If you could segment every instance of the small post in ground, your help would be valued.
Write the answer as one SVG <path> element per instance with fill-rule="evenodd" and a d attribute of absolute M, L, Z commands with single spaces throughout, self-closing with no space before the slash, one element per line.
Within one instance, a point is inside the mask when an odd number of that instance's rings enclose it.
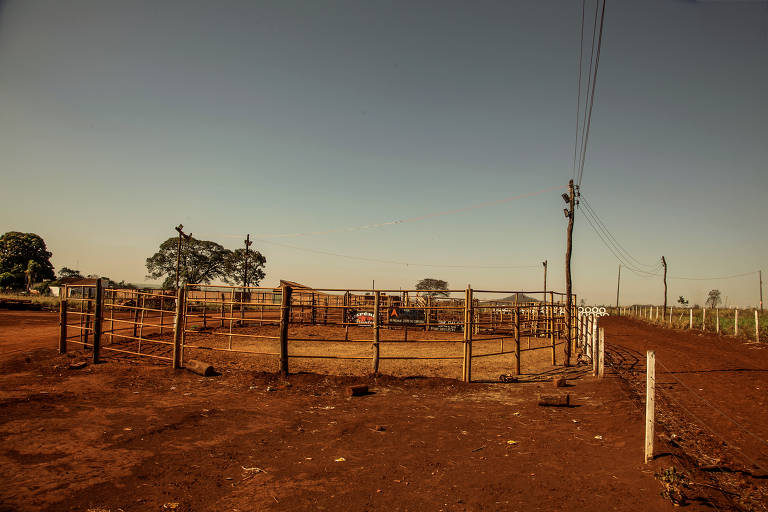
<path fill-rule="evenodd" d="M 605 335 L 604 328 L 601 327 L 599 330 L 599 334 L 598 367 L 598 378 L 603 378 L 605 370 Z"/>
<path fill-rule="evenodd" d="M 379 329 L 379 317 L 380 295 L 380 291 L 375 291 L 374 299 L 373 330 L 374 337 L 372 347 L 372 372 L 374 375 L 378 374 L 379 368 L 379 355 L 380 357 L 379 338 L 380 334 Z"/>
<path fill-rule="evenodd" d="M 755 332 L 756 342 L 760 343 L 759 324 L 759 318 L 757 308 L 754 313 L 755 319 Z"/>
<path fill-rule="evenodd" d="M 60 311 L 59 320 L 60 324 L 59 343 L 59 353 L 63 354 L 67 352 L 67 287 L 65 284 L 60 290 Z"/>
<path fill-rule="evenodd" d="M 737 336 L 738 336 L 738 316 L 739 310 L 737 309 L 735 309 L 734 320 L 734 335 Z"/>
<path fill-rule="evenodd" d="M 173 368 L 177 369 L 182 367 L 182 337 L 184 326 L 183 318 L 184 312 L 185 288 L 177 288 L 176 307 L 174 321 L 174 326 L 173 363 L 172 361 Z"/>
<path fill-rule="evenodd" d="M 280 358 L 279 362 L 280 368 L 280 373 L 287 375 L 289 370 L 288 359 L 288 331 L 290 315 L 290 307 L 291 303 L 292 287 L 287 285 L 283 285 L 281 297 L 280 324 L 279 336 L 280 346 Z"/>
<path fill-rule="evenodd" d="M 645 447 L 645 463 L 650 462 L 653 458 L 654 447 L 655 401 L 655 351 L 647 351 L 647 358 L 646 395 Z"/>
<path fill-rule="evenodd" d="M 103 291 L 101 278 L 96 280 L 94 316 L 93 324 L 94 328 L 93 339 L 93 363 L 95 364 L 99 362 L 99 357 L 102 328 Z"/>

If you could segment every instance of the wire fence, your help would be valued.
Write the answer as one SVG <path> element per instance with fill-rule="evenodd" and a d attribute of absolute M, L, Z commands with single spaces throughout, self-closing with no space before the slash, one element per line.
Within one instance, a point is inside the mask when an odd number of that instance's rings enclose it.
<path fill-rule="evenodd" d="M 613 315 L 630 317 L 644 321 L 654 325 L 675 329 L 686 329 L 732 336 L 755 342 L 768 341 L 768 315 L 764 315 L 756 308 L 749 309 L 743 308 L 682 308 L 668 306 L 665 313 L 663 306 L 645 305 L 616 308 L 612 307 L 607 310 Z"/>

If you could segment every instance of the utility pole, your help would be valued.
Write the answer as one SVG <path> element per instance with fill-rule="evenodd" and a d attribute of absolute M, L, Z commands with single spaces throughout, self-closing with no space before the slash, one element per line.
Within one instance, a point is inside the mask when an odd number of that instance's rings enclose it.
<path fill-rule="evenodd" d="M 619 298 L 620 284 L 621 268 L 621 264 L 619 264 L 618 271 L 617 288 L 616 303 L 616 307 L 618 310 L 619 306 Z"/>
<path fill-rule="evenodd" d="M 181 224 L 174 229 L 179 233 L 177 248 L 176 276 L 176 290 L 179 290 L 180 270 L 182 240 L 183 239 L 189 240 L 192 236 L 192 234 L 185 234 L 183 231 L 183 225 Z"/>
<path fill-rule="evenodd" d="M 249 281 L 248 280 L 248 267 L 249 247 L 253 244 L 250 240 L 250 236 L 248 233 L 245 242 L 244 240 L 245 246 L 245 252 L 244 271 L 244 275 L 243 284 L 244 288 L 248 286 Z"/>
<path fill-rule="evenodd" d="M 565 216 L 568 218 L 567 239 L 567 245 L 565 262 L 566 280 L 566 310 L 565 314 L 566 328 L 565 353 L 565 366 L 570 366 L 572 324 L 572 283 L 571 270 L 572 240 L 575 212 L 575 189 L 573 180 L 571 179 L 568 186 L 569 194 L 561 194 L 569 207 L 564 209 Z"/>
<path fill-rule="evenodd" d="M 544 286 L 543 290 L 544 290 L 543 294 L 544 302 L 546 302 L 547 281 L 547 267 L 548 261 L 546 260 L 542 263 L 544 270 Z"/>
<path fill-rule="evenodd" d="M 662 256 L 661 261 L 662 259 L 662 263 L 664 270 L 664 278 L 663 276 L 664 284 L 664 306 L 663 311 L 665 316 L 666 315 L 667 303 L 667 263 L 664 256 Z"/>

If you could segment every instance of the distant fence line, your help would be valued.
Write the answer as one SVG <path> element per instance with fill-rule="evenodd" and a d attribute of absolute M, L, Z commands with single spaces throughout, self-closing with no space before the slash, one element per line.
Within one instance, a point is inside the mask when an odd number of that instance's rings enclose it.
<path fill-rule="evenodd" d="M 759 342 L 768 335 L 768 318 L 756 308 L 684 308 L 668 306 L 666 313 L 663 306 L 643 305 L 635 305 L 619 308 L 612 307 L 607 309 L 611 314 L 636 318 L 647 322 L 656 325 L 679 329 L 698 330 L 719 334 L 739 336 Z"/>
<path fill-rule="evenodd" d="M 183 366 L 185 350 L 203 350 L 269 356 L 277 359 L 279 371 L 288 373 L 290 359 L 347 359 L 370 360 L 371 373 L 377 373 L 381 361 L 389 359 L 457 359 L 462 361 L 462 381 L 472 381 L 472 359 L 514 354 L 516 374 L 520 374 L 520 354 L 529 350 L 550 350 L 553 364 L 569 361 L 571 340 L 576 339 L 576 306 L 571 309 L 571 333 L 567 333 L 564 293 L 547 291 L 542 302 L 518 302 L 509 298 L 541 292 L 478 290 L 451 290 L 446 293 L 462 295 L 444 297 L 422 290 L 310 289 L 285 285 L 278 288 L 196 285 L 187 285 L 177 291 L 102 288 L 101 281 L 93 285 L 66 286 L 61 294 L 59 351 L 66 352 L 68 343 L 78 344 L 93 351 L 94 360 L 98 360 L 101 351 L 121 353 L 169 362 L 175 367 Z M 442 354 L 424 356 L 415 354 L 381 355 L 380 345 L 402 343 L 429 345 L 438 342 L 464 345 L 462 355 Z M 371 345 L 367 353 L 362 349 L 355 354 L 330 353 L 334 346 L 316 342 Z M 473 342 L 499 342 L 491 352 L 473 353 Z M 528 337 L 528 348 L 521 347 L 521 337 Z M 538 341 L 541 346 L 531 346 L 531 338 Z"/>

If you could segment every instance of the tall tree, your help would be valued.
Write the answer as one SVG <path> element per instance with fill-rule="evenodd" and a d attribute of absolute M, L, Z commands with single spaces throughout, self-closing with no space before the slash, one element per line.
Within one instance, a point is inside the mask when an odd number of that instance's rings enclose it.
<path fill-rule="evenodd" d="M 711 308 L 716 308 L 721 302 L 721 293 L 718 289 L 714 289 L 709 291 L 707 299 L 705 304 Z"/>
<path fill-rule="evenodd" d="M 62 267 L 58 272 L 59 278 L 82 278 L 80 271 L 75 269 L 71 269 L 67 267 Z"/>
<path fill-rule="evenodd" d="M 243 247 L 231 252 L 227 259 L 224 271 L 221 278 L 224 282 L 235 285 L 242 285 L 246 279 L 246 251 Z M 264 268 L 266 263 L 266 259 L 260 252 L 252 250 L 248 250 L 247 257 L 247 281 L 249 286 L 258 286 L 261 281 L 265 276 Z"/>
<path fill-rule="evenodd" d="M 0 236 L 0 274 L 3 287 L 16 288 L 23 288 L 32 279 L 51 279 L 55 277 L 50 258 L 53 254 L 48 251 L 44 241 L 38 234 L 11 231 Z"/>
<path fill-rule="evenodd" d="M 185 283 L 206 284 L 225 275 L 227 264 L 233 252 L 215 242 L 191 238 L 182 244 L 181 249 L 180 282 Z M 178 240 L 175 236 L 163 242 L 156 253 L 146 260 L 147 278 L 152 279 L 164 279 L 162 286 L 167 289 L 175 286 L 177 246 Z"/>
<path fill-rule="evenodd" d="M 435 297 L 440 297 L 438 296 L 448 297 L 448 283 L 444 280 L 429 278 L 424 278 L 417 282 L 416 286 L 416 290 L 424 292 L 421 294 Z"/>

